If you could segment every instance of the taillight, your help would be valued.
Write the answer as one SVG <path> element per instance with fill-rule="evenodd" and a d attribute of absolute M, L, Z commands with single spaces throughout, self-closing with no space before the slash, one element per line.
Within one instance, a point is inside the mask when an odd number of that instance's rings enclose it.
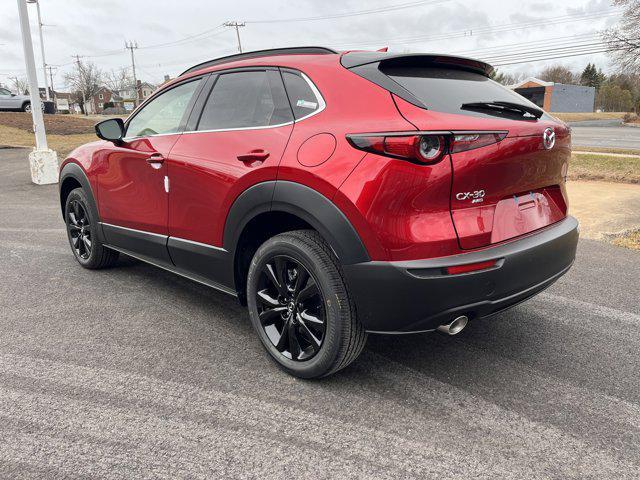
<path fill-rule="evenodd" d="M 422 164 L 432 164 L 438 162 L 448 153 L 456 153 L 482 147 L 499 142 L 506 137 L 508 132 L 437 132 L 429 133 L 425 132 L 420 134 L 410 133 L 396 133 L 392 135 L 379 134 L 347 135 L 348 140 L 352 146 L 361 150 L 395 158 L 403 159 Z"/>
<path fill-rule="evenodd" d="M 462 133 L 454 133 L 450 146 L 450 152 L 455 153 L 469 150 L 497 143 L 504 139 L 508 133 L 506 132 L 476 133 L 472 132 L 466 132 Z"/>
<path fill-rule="evenodd" d="M 429 164 L 438 162 L 447 153 L 447 138 L 443 135 L 404 135 L 382 136 L 356 135 L 348 135 L 347 138 L 351 145 L 359 149 L 395 158 L 399 158 L 424 164 Z"/>

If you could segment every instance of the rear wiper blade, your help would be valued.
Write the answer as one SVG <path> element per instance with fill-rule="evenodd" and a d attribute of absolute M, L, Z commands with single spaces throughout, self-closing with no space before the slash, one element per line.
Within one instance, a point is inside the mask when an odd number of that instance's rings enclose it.
<path fill-rule="evenodd" d="M 531 115 L 538 119 L 545 113 L 542 110 L 537 108 L 512 102 L 504 101 L 490 101 L 488 102 L 477 102 L 465 103 L 461 105 L 461 109 L 490 109 L 504 111 L 514 111 Z"/>

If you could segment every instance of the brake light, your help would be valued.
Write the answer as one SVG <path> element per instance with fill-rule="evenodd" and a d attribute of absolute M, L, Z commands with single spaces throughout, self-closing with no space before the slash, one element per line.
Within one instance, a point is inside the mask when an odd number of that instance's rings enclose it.
<path fill-rule="evenodd" d="M 447 153 L 447 140 L 445 136 L 441 135 L 403 135 L 381 136 L 357 135 L 348 135 L 347 138 L 351 145 L 358 149 L 368 151 L 382 155 L 413 161 L 423 164 L 429 164 L 438 162 Z"/>
<path fill-rule="evenodd" d="M 508 132 L 477 133 L 469 132 L 454 134 L 450 146 L 450 152 L 455 153 L 469 150 L 497 143 L 504 139 Z"/>
<path fill-rule="evenodd" d="M 382 155 L 423 164 L 432 164 L 438 162 L 448 153 L 456 153 L 474 149 L 497 143 L 504 139 L 509 132 L 430 132 L 417 134 L 413 133 L 395 133 L 391 135 L 379 134 L 347 135 L 347 139 L 354 148 Z"/>
<path fill-rule="evenodd" d="M 484 270 L 495 267 L 497 263 L 497 260 L 490 260 L 486 261 L 468 264 L 460 265 L 445 267 L 446 274 L 453 275 L 472 272 L 477 271 Z"/>

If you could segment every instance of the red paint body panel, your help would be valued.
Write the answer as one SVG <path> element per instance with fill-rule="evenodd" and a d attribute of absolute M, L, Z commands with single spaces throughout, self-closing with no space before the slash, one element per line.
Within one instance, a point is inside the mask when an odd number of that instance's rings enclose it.
<path fill-rule="evenodd" d="M 167 233 L 168 196 L 164 188 L 164 179 L 167 170 L 166 163 L 155 169 L 147 160 L 152 154 L 159 154 L 166 158 L 179 136 L 179 134 L 149 137 L 126 142 L 119 146 L 105 144 L 106 149 L 96 152 L 94 160 L 100 165 L 97 178 L 98 194 L 98 211 L 103 222 L 134 229 L 163 234 Z"/>
<path fill-rule="evenodd" d="M 225 220 L 233 202 L 246 189 L 258 183 L 276 179 L 278 165 L 294 125 L 285 125 L 277 128 L 188 133 L 183 134 L 172 149 L 168 163 L 168 171 L 171 181 L 169 208 L 169 235 L 221 247 Z M 269 157 L 264 161 L 242 162 L 236 157 L 255 149 L 262 149 L 269 153 Z"/>
<path fill-rule="evenodd" d="M 570 157 L 569 137 L 565 135 L 557 138 L 555 148 L 547 151 L 542 144 L 542 130 L 538 135 L 523 137 L 509 137 L 496 144 L 452 155 L 453 175 L 451 202 L 452 215 L 462 249 L 478 248 L 525 234 L 561 220 L 567 215 L 567 207 L 560 186 L 564 184 L 563 172 Z M 484 196 L 475 200 L 471 198 L 459 199 L 458 196 L 483 190 Z M 529 200 L 534 200 L 536 209 L 523 209 L 523 205 L 529 205 Z M 551 194 L 551 190 L 558 191 L 559 195 Z"/>
<path fill-rule="evenodd" d="M 449 210 L 449 196 L 451 180 L 451 164 L 447 161 L 441 161 L 433 165 L 418 165 L 373 154 L 367 155 L 342 186 L 335 201 L 355 225 L 373 260 L 404 260 L 437 257 L 460 253 Z M 367 225 L 366 229 L 359 225 Z"/>

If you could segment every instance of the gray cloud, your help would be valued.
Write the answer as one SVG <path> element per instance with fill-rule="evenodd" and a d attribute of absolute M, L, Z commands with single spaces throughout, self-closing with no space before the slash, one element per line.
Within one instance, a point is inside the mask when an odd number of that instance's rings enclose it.
<path fill-rule="evenodd" d="M 142 48 L 157 44 L 175 41 L 214 28 L 228 20 L 262 20 L 337 14 L 406 3 L 400 0 L 238 0 L 234 2 L 187 0 L 104 0 L 100 2 L 81 0 L 40 0 L 44 23 L 56 25 L 44 28 L 48 63 L 60 65 L 55 81 L 59 86 L 75 54 L 86 55 L 102 69 L 127 68 L 130 64 L 129 54 L 124 48 L 124 40 L 136 40 L 141 48 L 135 52 L 139 77 L 154 82 L 161 80 L 164 74 L 175 75 L 198 61 L 236 52 L 236 39 L 233 30 L 220 28 L 198 38 L 161 48 Z M 563 2 L 540 1 L 529 4 L 504 0 L 443 0 L 439 3 L 383 13 L 319 21 L 249 24 L 240 30 L 244 46 L 248 50 L 293 45 L 327 45 L 345 49 L 389 46 L 391 50 L 427 51 L 444 53 L 474 50 L 565 35 L 583 34 L 609 27 L 616 21 L 611 17 L 502 32 L 486 29 L 492 26 L 599 11 L 613 8 L 608 0 L 567 0 Z M 25 75 L 15 1 L 5 3 L 0 21 L 0 82 L 5 81 L 8 74 Z M 608 59 L 603 55 L 562 59 L 565 64 L 578 69 L 591 60 L 606 69 Z M 544 68 L 544 63 L 504 67 L 512 71 L 536 72 Z M 34 6 L 29 6 L 37 62 L 40 62 Z M 467 31 L 453 38 L 438 39 L 433 36 Z"/>

